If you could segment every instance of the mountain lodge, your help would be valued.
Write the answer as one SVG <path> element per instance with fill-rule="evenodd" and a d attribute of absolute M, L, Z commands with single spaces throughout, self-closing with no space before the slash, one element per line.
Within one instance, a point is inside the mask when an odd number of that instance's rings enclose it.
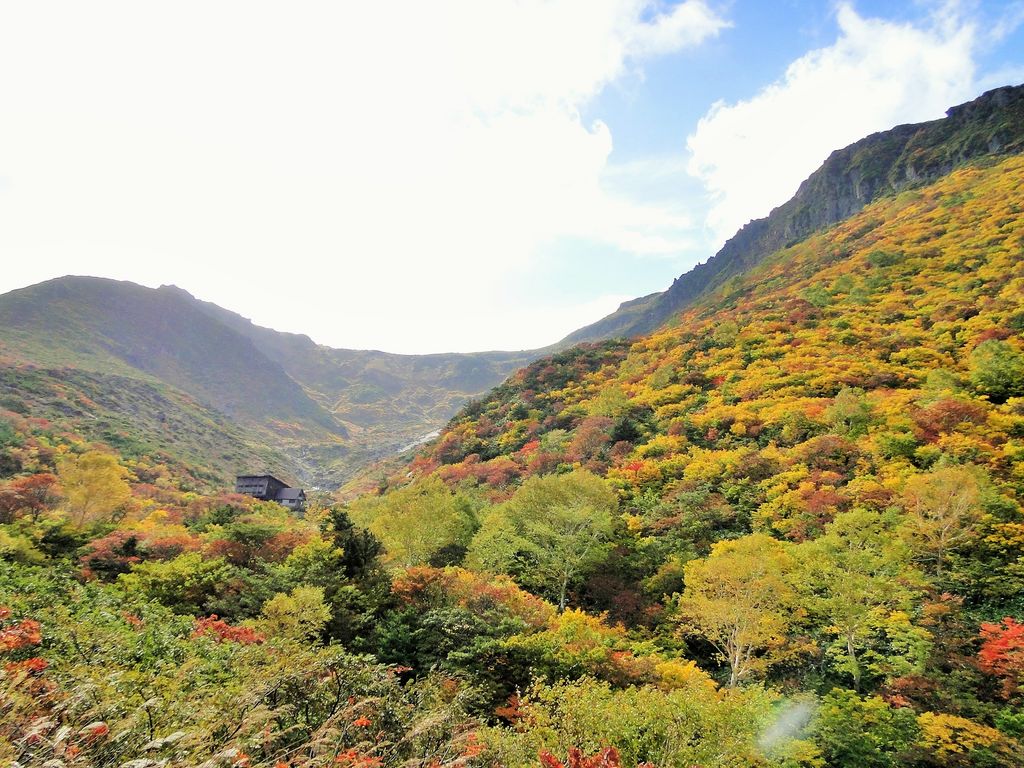
<path fill-rule="evenodd" d="M 261 500 L 274 501 L 294 511 L 299 511 L 305 508 L 306 496 L 303 489 L 290 487 L 272 475 L 266 474 L 264 475 L 240 475 L 236 477 L 235 492 L 245 494 Z"/>

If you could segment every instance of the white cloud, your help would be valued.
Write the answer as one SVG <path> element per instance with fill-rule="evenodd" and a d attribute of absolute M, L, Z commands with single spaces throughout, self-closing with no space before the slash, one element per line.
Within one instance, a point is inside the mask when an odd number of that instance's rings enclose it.
<path fill-rule="evenodd" d="M 602 89 L 651 56 L 698 44 L 726 24 L 701 0 L 665 7 L 654 0 L 528 0 L 368 3 L 256 1 L 152 3 L 0 0 L 0 290 L 65 273 L 102 274 L 151 284 L 173 282 L 276 328 L 309 332 L 328 344 L 423 351 L 547 343 L 593 318 L 590 303 L 569 311 L 522 311 L 523 299 L 501 291 L 510 275 L 525 269 L 540 245 L 560 236 L 594 238 L 656 254 L 677 247 L 689 220 L 670 207 L 648 207 L 609 193 L 605 172 L 613 140 L 605 124 L 583 124 L 579 110 Z"/>
<path fill-rule="evenodd" d="M 838 8 L 839 37 L 833 45 L 806 54 L 789 65 L 783 78 L 760 91 L 754 98 L 734 104 L 716 103 L 700 121 L 687 143 L 691 153 L 690 172 L 702 180 L 715 201 L 707 222 L 719 245 L 749 220 L 767 215 L 771 209 L 789 199 L 802 181 L 822 163 L 830 152 L 870 134 L 903 123 L 939 118 L 947 108 L 975 95 L 974 51 L 977 35 L 974 24 L 960 16 L 956 3 L 944 5 L 923 26 L 861 17 L 849 4 Z"/>
<path fill-rule="evenodd" d="M 656 18 L 653 23 L 627 25 L 627 51 L 635 55 L 665 54 L 686 47 L 699 44 L 707 37 L 720 31 L 727 23 L 702 2 L 686 2 L 677 6 L 670 11 Z"/>
<path fill-rule="evenodd" d="M 1017 30 L 1024 22 L 1024 2 L 1017 0 L 1004 7 L 987 27 L 985 34 L 986 42 L 990 44 L 997 44 Z"/>

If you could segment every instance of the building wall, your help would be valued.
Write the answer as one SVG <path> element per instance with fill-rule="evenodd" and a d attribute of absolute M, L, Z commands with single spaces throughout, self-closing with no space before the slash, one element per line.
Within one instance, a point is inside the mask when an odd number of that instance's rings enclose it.
<path fill-rule="evenodd" d="M 241 476 L 236 480 L 235 493 L 242 493 L 262 499 L 273 499 L 279 491 L 287 487 L 285 484 L 267 476 L 255 476 L 251 477 Z"/>

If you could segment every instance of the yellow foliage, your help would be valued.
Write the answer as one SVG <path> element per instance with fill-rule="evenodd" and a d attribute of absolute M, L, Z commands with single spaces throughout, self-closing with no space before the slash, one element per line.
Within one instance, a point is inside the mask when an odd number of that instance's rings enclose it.
<path fill-rule="evenodd" d="M 655 669 L 658 679 L 658 686 L 664 690 L 702 688 L 712 691 L 717 690 L 717 685 L 706 672 L 702 670 L 692 661 L 686 660 L 672 659 L 655 664 Z"/>
<path fill-rule="evenodd" d="M 116 457 L 99 451 L 90 451 L 75 457 L 66 457 L 59 463 L 58 474 L 63 488 L 69 515 L 72 523 L 79 526 L 94 522 L 108 520 L 125 506 L 131 497 L 131 489 L 127 482 L 128 472 L 120 466 Z"/>
<path fill-rule="evenodd" d="M 941 713 L 925 712 L 918 716 L 918 723 L 921 729 L 921 744 L 940 758 L 969 753 L 981 748 L 995 748 L 1001 752 L 1008 747 L 1006 738 L 998 730 L 955 715 Z"/>

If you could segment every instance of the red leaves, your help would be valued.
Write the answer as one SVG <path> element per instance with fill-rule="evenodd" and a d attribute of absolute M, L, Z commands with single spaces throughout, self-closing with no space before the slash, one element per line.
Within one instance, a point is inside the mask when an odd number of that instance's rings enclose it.
<path fill-rule="evenodd" d="M 1024 680 L 1024 624 L 1011 617 L 1005 617 L 1001 623 L 982 623 L 980 633 L 983 643 L 978 655 L 980 666 L 986 671 L 1000 678 L 1003 684 L 1003 693 L 1008 698 L 1016 693 Z"/>
<path fill-rule="evenodd" d="M 81 729 L 80 734 L 88 741 L 92 741 L 100 739 L 110 734 L 110 728 L 106 723 L 101 721 L 97 721 L 87 725 Z"/>
<path fill-rule="evenodd" d="M 516 452 L 518 456 L 526 457 L 540 449 L 541 442 L 535 439 L 527 442 Z"/>
<path fill-rule="evenodd" d="M 621 768 L 621 758 L 617 748 L 608 746 L 590 757 L 585 756 L 580 749 L 574 747 L 569 750 L 567 763 L 562 763 L 548 751 L 541 751 L 538 757 L 543 768 Z M 643 763 L 636 768 L 654 768 L 650 763 Z"/>
<path fill-rule="evenodd" d="M 447 465 L 438 470 L 438 476 L 447 483 L 451 485 L 456 485 L 468 479 L 473 479 L 479 483 L 493 487 L 502 487 L 507 485 L 513 480 L 522 476 L 524 469 L 519 462 L 507 456 L 501 456 L 485 462 L 480 462 L 477 454 L 471 454 L 462 463 Z M 521 461 L 526 461 L 530 456 L 517 453 L 515 457 Z"/>
<path fill-rule="evenodd" d="M 143 561 L 139 551 L 140 543 L 138 532 L 124 530 L 115 530 L 105 536 L 95 539 L 88 544 L 86 553 L 79 559 L 88 575 L 99 575 L 111 578 L 128 571 L 132 565 Z"/>
<path fill-rule="evenodd" d="M 527 716 L 522 708 L 522 702 L 520 696 L 513 694 L 507 698 L 507 705 L 495 708 L 494 713 L 497 717 L 501 718 L 511 724 L 515 724 Z"/>
<path fill-rule="evenodd" d="M 335 764 L 347 768 L 378 768 L 383 764 L 381 758 L 372 756 L 365 755 L 354 749 L 351 749 L 339 754 L 334 760 Z"/>
<path fill-rule="evenodd" d="M 954 398 L 947 397 L 936 402 L 911 414 L 917 428 L 917 435 L 922 441 L 933 442 L 938 439 L 939 435 L 951 433 L 967 425 L 975 425 L 984 424 L 988 415 L 986 409 L 976 403 Z"/>
<path fill-rule="evenodd" d="M 38 645 L 41 641 L 41 628 L 39 622 L 31 619 L 27 619 L 5 626 L 0 626 L 0 653 L 12 651 L 33 645 Z M 11 615 L 10 609 L 6 607 L 0 607 L 0 622 L 5 622 Z"/>
<path fill-rule="evenodd" d="M 476 732 L 471 732 L 468 735 L 461 757 L 467 759 L 476 757 L 485 751 L 485 745 L 480 742 Z"/>
<path fill-rule="evenodd" d="M 366 728 L 372 726 L 372 721 L 368 717 L 362 716 L 353 721 L 352 725 L 359 728 Z"/>
<path fill-rule="evenodd" d="M 23 661 L 15 662 L 5 665 L 5 670 L 10 674 L 15 674 L 19 672 L 29 675 L 33 675 L 37 676 L 41 674 L 49 667 L 49 663 L 44 659 L 40 657 L 32 657 Z"/>
<path fill-rule="evenodd" d="M 209 542 L 204 555 L 209 558 L 223 557 L 232 564 L 247 567 L 260 560 L 271 562 L 282 562 L 295 548 L 308 542 L 309 538 L 307 533 L 296 531 L 280 531 L 263 540 L 249 541 L 226 539 L 219 539 Z"/>
<path fill-rule="evenodd" d="M 265 636 L 248 627 L 233 626 L 222 620 L 215 615 L 197 620 L 196 628 L 193 633 L 192 637 L 211 636 L 219 642 L 235 642 L 243 645 L 258 644 L 265 642 Z"/>
<path fill-rule="evenodd" d="M 21 512 L 35 516 L 54 505 L 58 499 L 59 487 L 57 477 L 49 473 L 41 473 L 14 479 L 0 486 L 0 523 L 13 522 Z"/>

